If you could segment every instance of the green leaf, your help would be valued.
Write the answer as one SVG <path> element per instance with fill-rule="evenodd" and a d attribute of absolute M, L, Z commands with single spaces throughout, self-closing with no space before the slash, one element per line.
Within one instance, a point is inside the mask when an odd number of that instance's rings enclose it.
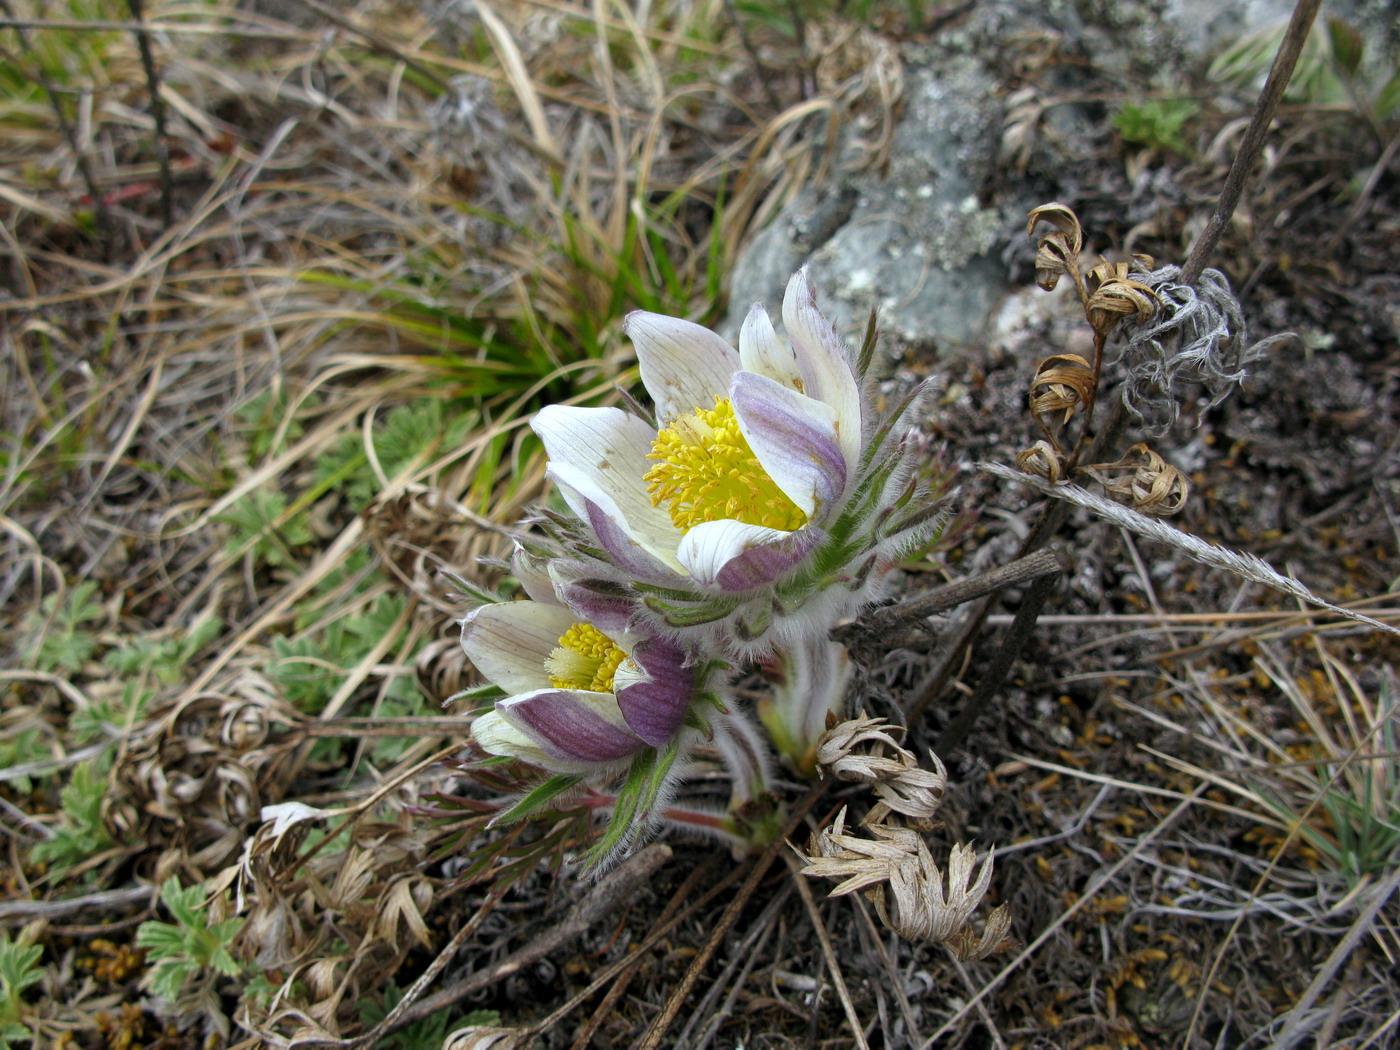
<path fill-rule="evenodd" d="M 584 778 L 580 774 L 559 774 L 550 778 L 529 792 L 512 806 L 493 820 L 493 824 L 510 823 L 524 818 L 541 808 L 556 797 L 577 785 Z"/>

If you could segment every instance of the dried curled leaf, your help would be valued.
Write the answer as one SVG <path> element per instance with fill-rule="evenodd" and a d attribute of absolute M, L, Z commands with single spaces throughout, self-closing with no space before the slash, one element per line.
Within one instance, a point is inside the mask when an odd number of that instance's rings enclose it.
<path fill-rule="evenodd" d="M 1008 938 L 1011 921 L 1009 906 L 1003 904 L 998 906 L 988 915 L 983 932 L 979 939 L 970 924 L 958 930 L 944 943 L 960 960 L 967 961 L 984 959 L 991 955 L 1011 948 L 1013 944 Z"/>
<path fill-rule="evenodd" d="M 1028 214 L 1027 236 L 1035 240 L 1037 226 L 1044 221 L 1057 229 L 1041 236 L 1037 243 L 1035 262 L 1037 284 L 1047 291 L 1054 290 L 1061 274 L 1071 276 L 1078 287 L 1081 283 L 1079 273 L 1078 256 L 1083 244 L 1082 228 L 1076 215 L 1070 208 L 1056 201 L 1033 208 Z"/>
<path fill-rule="evenodd" d="M 420 687 L 425 695 L 441 704 L 462 692 L 478 680 L 457 638 L 445 638 L 436 640 L 423 648 L 415 659 L 415 673 Z"/>
<path fill-rule="evenodd" d="M 988 924 L 991 933 L 979 938 L 965 930 L 991 883 L 993 856 L 989 854 L 979 868 L 973 848 L 957 843 L 950 852 L 946 872 L 939 869 L 922 837 L 911 829 L 881 824 L 866 824 L 863 829 L 876 837 L 866 839 L 846 832 L 844 807 L 830 827 L 815 834 L 799 875 L 843 880 L 829 894 L 834 897 L 864 890 L 885 925 L 907 939 L 943 942 L 958 936 L 969 950 L 980 950 L 985 939 L 989 953 L 1001 944 L 1009 920 L 994 913 Z"/>
<path fill-rule="evenodd" d="M 1065 477 L 1064 462 L 1061 452 L 1048 441 L 1042 439 L 1016 455 L 1016 466 L 1024 472 L 1044 479 L 1052 484 L 1058 483 Z"/>
<path fill-rule="evenodd" d="M 1040 362 L 1032 383 L 1030 404 L 1032 415 L 1043 429 L 1049 434 L 1052 424 L 1057 429 L 1068 423 L 1075 411 L 1092 402 L 1096 387 L 1092 365 L 1084 358 L 1073 353 L 1049 356 Z M 1060 413 L 1064 416 L 1058 420 L 1050 418 Z"/>
<path fill-rule="evenodd" d="M 1095 287 L 1086 305 L 1086 316 L 1095 331 L 1107 336 L 1120 321 L 1131 314 L 1139 325 L 1146 323 L 1160 307 L 1160 301 L 1155 292 L 1145 284 L 1132 278 L 1133 264 L 1125 262 L 1113 263 L 1104 261 L 1090 271 L 1088 279 Z"/>
<path fill-rule="evenodd" d="M 929 753 L 935 768 L 931 771 L 921 768 L 914 754 L 900 746 L 891 734 L 902 731 L 901 727 L 887 725 L 884 719 L 868 717 L 863 711 L 858 718 L 843 722 L 827 730 L 817 743 L 818 771 L 833 773 L 838 779 L 871 784 L 885 808 L 919 820 L 931 819 L 941 803 L 946 786 L 946 770 L 936 755 Z"/>
<path fill-rule="evenodd" d="M 1091 465 L 1085 468 L 1096 476 L 1110 497 L 1142 513 L 1158 517 L 1170 516 L 1179 512 L 1189 499 L 1190 485 L 1184 473 L 1167 462 L 1143 442 L 1131 448 L 1125 456 L 1116 462 Z"/>

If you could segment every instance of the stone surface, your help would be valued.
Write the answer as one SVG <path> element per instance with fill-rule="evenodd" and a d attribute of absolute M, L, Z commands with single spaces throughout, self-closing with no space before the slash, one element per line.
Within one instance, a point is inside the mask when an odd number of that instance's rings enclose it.
<path fill-rule="evenodd" d="M 790 273 L 808 264 L 820 303 L 846 336 L 857 339 L 872 306 L 878 308 L 882 332 L 900 342 L 955 356 L 981 342 L 990 316 L 1005 289 L 1005 267 L 988 254 L 1012 216 L 1001 209 L 983 207 L 977 195 L 995 155 L 1001 112 L 992 78 L 969 56 L 945 56 L 951 60 L 907 71 L 904 114 L 896 131 L 888 171 L 845 175 L 826 185 L 809 187 L 757 237 L 735 266 L 729 332 L 733 333 L 754 300 L 776 307 Z"/>

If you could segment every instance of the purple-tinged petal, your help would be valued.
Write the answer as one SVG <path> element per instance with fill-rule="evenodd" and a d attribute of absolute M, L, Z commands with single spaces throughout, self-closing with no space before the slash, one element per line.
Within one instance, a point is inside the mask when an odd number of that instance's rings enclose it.
<path fill-rule="evenodd" d="M 743 370 L 762 375 L 800 392 L 804 389 L 796 354 L 791 345 L 778 337 L 768 314 L 761 303 L 754 303 L 742 324 L 739 339 L 740 362 Z"/>
<path fill-rule="evenodd" d="M 588 575 L 587 567 L 579 565 L 577 573 L 570 568 L 560 567 L 555 571 L 555 585 L 558 595 L 576 614 L 581 621 L 589 623 L 608 636 L 614 638 L 627 631 L 641 607 L 639 596 L 624 584 Z"/>
<path fill-rule="evenodd" d="M 637 310 L 627 316 L 622 331 L 634 341 L 642 382 L 655 403 L 658 423 L 664 427 L 680 415 L 714 407 L 715 397 L 725 397 L 732 375 L 740 368 L 738 352 L 717 334 L 693 322 Z"/>
<path fill-rule="evenodd" d="M 629 729 L 613 694 L 551 689 L 520 694 L 497 702 L 496 711 L 509 723 L 532 739 L 541 750 L 554 759 L 567 762 L 606 763 L 615 761 L 634 753 L 643 746 L 643 741 Z"/>
<path fill-rule="evenodd" d="M 806 558 L 825 536 L 820 530 L 809 526 L 791 533 L 727 519 L 699 524 L 687 533 L 678 550 L 678 556 L 698 582 L 732 593 L 739 593 L 772 583 Z"/>
<path fill-rule="evenodd" d="M 544 688 L 550 685 L 543 663 L 559 644 L 559 639 L 577 620 L 575 614 L 561 604 L 547 604 L 530 601 L 520 601 L 481 606 L 470 613 L 462 620 L 461 644 L 469 659 L 487 679 L 508 692 L 514 692 Z"/>
<path fill-rule="evenodd" d="M 836 410 L 836 426 L 839 444 L 851 475 L 857 469 L 861 442 L 862 413 L 859 385 L 847 351 L 832 325 L 817 308 L 813 292 L 804 267 L 792 277 L 786 289 L 782 311 L 785 331 L 796 352 L 805 395 L 826 403 Z"/>
<path fill-rule="evenodd" d="M 668 742 L 679 728 L 693 698 L 694 669 L 686 665 L 687 652 L 672 642 L 652 636 L 639 642 L 632 648 L 631 659 L 620 666 L 615 680 L 617 702 L 630 728 L 646 743 L 659 747 Z M 640 670 L 635 672 L 629 663 Z"/>
<path fill-rule="evenodd" d="M 835 410 L 825 403 L 806 396 L 767 377 L 748 372 L 736 374 L 731 390 L 731 399 L 739 427 L 766 472 L 780 488 L 812 520 L 817 520 L 841 500 L 848 478 L 846 462 L 837 440 Z"/>
<path fill-rule="evenodd" d="M 645 547 L 629 535 L 616 518 L 591 499 L 585 499 L 583 516 L 601 545 L 616 566 L 630 576 L 649 582 L 673 581 L 676 571 L 654 555 Z M 673 545 L 680 537 L 667 537 Z"/>

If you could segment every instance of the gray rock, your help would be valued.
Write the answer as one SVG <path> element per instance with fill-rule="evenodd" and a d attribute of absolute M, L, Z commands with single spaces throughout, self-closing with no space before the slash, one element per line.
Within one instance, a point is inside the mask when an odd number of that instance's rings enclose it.
<path fill-rule="evenodd" d="M 765 302 L 774 313 L 790 274 L 807 264 L 821 305 L 844 335 L 858 339 L 872 306 L 877 309 L 885 338 L 957 358 L 981 343 L 993 310 L 1006 289 L 1005 268 L 987 253 L 1015 217 L 979 204 L 978 193 L 995 156 L 1000 128 L 1000 109 L 993 79 L 967 56 L 941 56 L 938 65 L 908 70 L 903 117 L 896 129 L 888 171 L 841 175 L 834 183 L 807 188 L 757 237 L 735 265 L 728 331 L 733 334 L 753 301 Z"/>

